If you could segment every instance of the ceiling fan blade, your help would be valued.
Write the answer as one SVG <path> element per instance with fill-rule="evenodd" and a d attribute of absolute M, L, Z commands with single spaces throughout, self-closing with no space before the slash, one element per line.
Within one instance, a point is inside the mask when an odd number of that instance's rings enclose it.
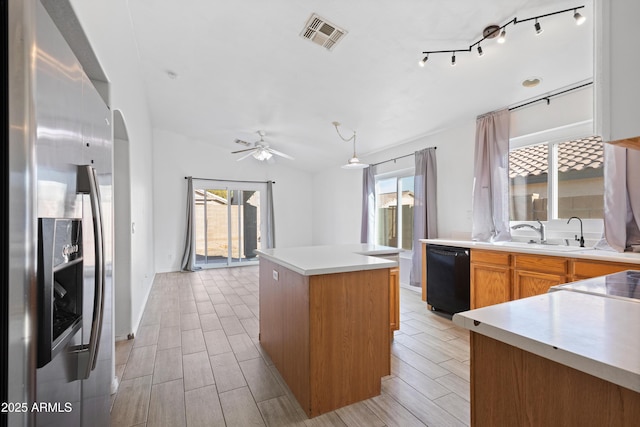
<path fill-rule="evenodd" d="M 240 161 L 245 159 L 253 155 L 255 150 L 253 149 L 250 150 L 253 152 L 250 152 L 238 158 L 237 161 Z M 246 151 L 248 150 L 244 150 L 242 151 Z"/>
<path fill-rule="evenodd" d="M 286 158 L 291 160 L 295 160 L 294 157 L 290 156 L 286 154 L 273 149 L 274 148 L 267 147 L 266 150 L 267 150 L 273 154 Z"/>
<path fill-rule="evenodd" d="M 254 147 L 255 148 L 250 148 L 242 150 L 234 151 L 230 153 L 233 154 L 245 152 L 257 149 Z"/>
<path fill-rule="evenodd" d="M 240 139 L 235 139 L 235 143 L 246 146 L 251 146 L 251 143 Z"/>

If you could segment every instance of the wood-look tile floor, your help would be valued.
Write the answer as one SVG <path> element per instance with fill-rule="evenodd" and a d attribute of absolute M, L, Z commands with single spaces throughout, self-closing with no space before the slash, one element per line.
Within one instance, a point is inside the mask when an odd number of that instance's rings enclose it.
<path fill-rule="evenodd" d="M 392 374 L 382 380 L 382 395 L 311 419 L 307 418 L 259 343 L 258 266 L 205 270 L 193 273 L 165 273 L 156 276 L 136 339 L 116 343 L 116 363 L 120 386 L 113 402 L 111 417 L 112 426 L 332 426 L 464 426 L 469 424 L 469 334 L 446 318 L 429 311 L 417 292 L 401 289 L 401 323 L 392 345 Z"/>

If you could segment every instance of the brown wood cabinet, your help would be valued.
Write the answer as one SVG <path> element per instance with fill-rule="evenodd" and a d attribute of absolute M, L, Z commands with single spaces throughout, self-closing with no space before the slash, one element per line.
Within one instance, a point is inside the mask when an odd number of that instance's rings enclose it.
<path fill-rule="evenodd" d="M 513 299 L 512 284 L 511 254 L 504 252 L 480 250 L 471 249 L 470 280 L 470 305 L 472 309 L 509 301 Z"/>
<path fill-rule="evenodd" d="M 399 267 L 389 269 L 389 310 L 391 338 L 393 338 L 393 332 L 400 329 L 400 296 L 399 292 L 400 288 L 399 281 Z"/>
<path fill-rule="evenodd" d="M 557 275 L 526 271 L 520 271 L 516 270 L 514 276 L 514 299 L 525 298 L 546 293 L 552 287 L 566 282 L 566 276 L 562 275 L 562 276 Z"/>
<path fill-rule="evenodd" d="M 546 293 L 552 286 L 627 270 L 640 270 L 639 264 L 630 264 L 582 259 L 563 256 L 557 256 L 535 255 L 515 252 L 513 253 L 480 249 L 471 249 L 470 276 L 470 292 L 472 309 Z"/>
<path fill-rule="evenodd" d="M 631 390 L 477 333 L 471 331 L 471 426 L 637 426 L 640 418 L 640 394 Z"/>
<path fill-rule="evenodd" d="M 569 260 L 564 257 L 546 256 L 486 250 L 471 249 L 471 309 L 478 308 L 545 293 L 553 286 L 568 282 Z"/>
<path fill-rule="evenodd" d="M 381 391 L 381 377 L 390 375 L 390 290 L 391 274 L 390 269 L 381 269 L 309 276 L 304 276 L 261 257 L 259 269 L 260 342 L 296 398 L 309 417 L 313 417 L 353 403 L 379 395 Z"/>
<path fill-rule="evenodd" d="M 517 253 L 513 255 L 514 265 L 514 299 L 524 298 L 545 293 L 553 286 L 568 282 L 567 277 L 569 260 L 563 257 L 543 256 Z"/>
<path fill-rule="evenodd" d="M 571 271 L 572 281 L 591 278 L 627 270 L 640 270 L 640 265 L 636 264 L 631 264 L 607 262 L 595 261 L 580 259 L 576 259 L 572 262 Z"/>

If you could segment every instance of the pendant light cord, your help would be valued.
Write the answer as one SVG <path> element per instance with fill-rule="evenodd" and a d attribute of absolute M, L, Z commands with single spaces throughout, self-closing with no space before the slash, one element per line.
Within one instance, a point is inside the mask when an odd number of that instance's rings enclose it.
<path fill-rule="evenodd" d="M 354 129 L 352 137 L 346 138 L 340 133 L 339 129 L 340 123 L 338 122 L 334 122 L 331 124 L 333 124 L 335 128 L 337 133 L 342 140 L 346 142 L 353 140 L 353 156 L 356 157 L 356 132 Z"/>

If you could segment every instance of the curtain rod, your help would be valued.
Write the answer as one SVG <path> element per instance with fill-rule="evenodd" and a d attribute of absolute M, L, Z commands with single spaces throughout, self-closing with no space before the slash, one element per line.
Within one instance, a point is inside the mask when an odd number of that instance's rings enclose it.
<path fill-rule="evenodd" d="M 414 153 L 412 153 L 394 158 L 386 160 L 376 163 L 370 164 L 370 166 L 375 166 L 389 162 L 394 161 L 394 162 L 399 159 L 415 155 L 415 151 Z M 426 147 L 429 148 L 437 149 L 437 147 Z"/>
<path fill-rule="evenodd" d="M 549 95 L 541 97 L 538 99 L 533 100 L 507 109 L 510 111 L 532 104 L 541 101 L 546 100 L 548 106 L 550 102 L 550 98 L 569 92 L 575 90 L 588 86 L 593 84 L 593 82 L 589 82 L 584 84 L 568 89 Z"/>
<path fill-rule="evenodd" d="M 277 183 L 274 181 L 261 181 L 241 180 L 236 180 L 216 179 L 204 178 L 190 177 L 193 179 L 198 180 L 214 181 L 227 182 L 251 183 L 267 183 L 271 182 L 273 184 Z M 184 179 L 186 179 L 191 178 L 189 177 L 184 177 Z"/>

